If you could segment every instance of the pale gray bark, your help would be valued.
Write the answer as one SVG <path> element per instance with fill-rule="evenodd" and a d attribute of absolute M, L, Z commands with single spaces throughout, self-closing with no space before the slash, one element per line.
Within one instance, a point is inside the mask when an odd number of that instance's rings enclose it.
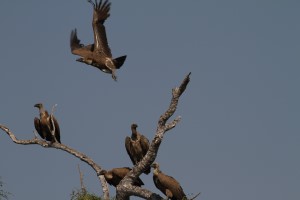
<path fill-rule="evenodd" d="M 157 156 L 158 150 L 163 138 L 165 133 L 170 130 L 174 128 L 180 120 L 180 116 L 176 117 L 175 119 L 170 122 L 167 122 L 173 115 L 175 113 L 178 103 L 179 99 L 185 90 L 190 80 L 190 72 L 184 79 L 180 85 L 180 86 L 172 89 L 172 96 L 170 104 L 167 110 L 160 116 L 157 127 L 156 133 L 150 145 L 147 153 L 144 157 L 124 178 L 116 188 L 117 197 L 116 195 L 117 200 L 121 200 L 126 199 L 130 196 L 137 196 L 146 199 L 160 200 L 163 199 L 160 195 L 154 193 L 144 188 L 138 187 L 132 185 L 133 181 L 139 177 L 143 171 L 153 163 Z M 89 165 L 94 169 L 101 184 L 103 192 L 104 199 L 109 199 L 109 191 L 107 183 L 103 175 L 99 175 L 102 168 L 86 155 L 63 144 L 57 142 L 51 143 L 52 142 L 47 142 L 36 137 L 30 140 L 21 140 L 17 139 L 13 132 L 11 132 L 5 125 L 0 125 L 0 129 L 7 133 L 14 143 L 24 145 L 29 145 L 36 144 L 41 146 L 45 148 L 54 148 L 62 150 L 73 155 Z M 54 108 L 53 109 L 50 117 L 53 124 L 52 116 Z"/>
<path fill-rule="evenodd" d="M 141 161 L 135 166 L 133 168 L 124 178 L 117 187 L 117 197 L 116 195 L 117 200 L 121 200 L 127 197 L 132 195 L 141 197 L 145 199 L 156 199 L 158 200 L 163 198 L 156 194 L 155 194 L 150 191 L 132 185 L 134 179 L 140 176 L 143 171 L 149 166 L 153 163 L 156 158 L 158 150 L 163 138 L 164 134 L 171 129 L 175 127 L 180 120 L 180 115 L 172 121 L 167 123 L 168 119 L 175 113 L 178 103 L 179 99 L 185 90 L 190 80 L 190 72 L 184 79 L 180 86 L 172 89 L 172 96 L 170 104 L 167 110 L 161 115 L 159 119 L 155 136 L 150 145 L 147 153 Z"/>
<path fill-rule="evenodd" d="M 73 155 L 89 165 L 94 169 L 101 184 L 103 192 L 103 195 L 105 199 L 109 199 L 109 189 L 107 183 L 103 175 L 98 175 L 102 168 L 90 158 L 86 155 L 72 148 L 60 143 L 56 142 L 55 143 L 47 142 L 36 137 L 30 140 L 21 140 L 17 139 L 13 132 L 9 130 L 10 129 L 3 125 L 0 125 L 0 129 L 7 133 L 14 143 L 24 145 L 31 145 L 36 144 L 41 146 L 45 148 L 54 148 L 62 150 L 68 153 Z"/>

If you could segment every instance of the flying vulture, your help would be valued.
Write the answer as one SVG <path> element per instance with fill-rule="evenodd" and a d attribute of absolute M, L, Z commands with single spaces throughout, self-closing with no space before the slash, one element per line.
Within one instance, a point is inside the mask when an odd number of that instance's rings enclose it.
<path fill-rule="evenodd" d="M 149 140 L 143 135 L 138 132 L 137 132 L 136 128 L 139 126 L 136 124 L 132 124 L 131 127 L 132 134 L 131 137 L 128 137 L 128 135 L 125 139 L 125 147 L 129 156 L 131 160 L 134 165 L 141 161 L 147 152 L 149 148 Z M 145 174 L 149 174 L 151 170 L 150 166 L 149 168 L 148 167 L 144 172 Z"/>
<path fill-rule="evenodd" d="M 94 9 L 93 14 L 93 19 L 92 23 L 94 35 L 94 44 L 86 45 L 81 44 L 78 38 L 76 29 L 71 32 L 70 42 L 71 52 L 76 55 L 81 56 L 76 61 L 84 63 L 95 67 L 106 73 L 112 74 L 112 78 L 116 81 L 117 78 L 115 74 L 116 69 L 118 69 L 122 66 L 125 61 L 127 55 L 113 59 L 111 51 L 108 44 L 104 23 L 106 19 L 110 16 L 110 7 L 111 3 L 106 0 L 102 3 L 102 0 L 99 3 L 95 0 L 95 3 L 90 0 L 87 1 L 92 4 Z"/>
<path fill-rule="evenodd" d="M 159 165 L 158 163 L 154 163 L 150 166 L 154 168 L 153 175 L 153 180 L 156 187 L 163 193 L 167 196 L 167 199 L 176 200 L 178 200 L 187 199 L 187 198 L 181 186 L 180 185 L 173 177 L 166 175 L 159 170 Z"/>
<path fill-rule="evenodd" d="M 125 177 L 128 172 L 131 171 L 131 168 L 127 167 L 122 167 L 124 168 L 114 168 L 108 171 L 104 170 L 103 169 L 100 173 L 100 175 L 104 175 L 104 176 L 106 180 L 109 184 L 114 186 L 115 187 L 119 184 L 121 180 Z M 140 186 L 144 185 L 144 184 L 140 178 L 138 177 L 133 184 L 133 185 L 137 186 L 141 187 Z"/>
<path fill-rule="evenodd" d="M 60 129 L 57 121 L 55 117 L 53 115 L 53 119 L 54 127 L 51 121 L 50 116 L 46 110 L 44 108 L 42 103 L 38 103 L 33 106 L 39 108 L 40 118 L 35 117 L 34 120 L 34 125 L 36 130 L 42 139 L 44 139 L 48 141 L 55 142 L 55 140 L 60 143 L 61 143 L 60 138 Z M 54 134 L 55 138 L 53 137 L 52 133 L 54 130 Z"/>

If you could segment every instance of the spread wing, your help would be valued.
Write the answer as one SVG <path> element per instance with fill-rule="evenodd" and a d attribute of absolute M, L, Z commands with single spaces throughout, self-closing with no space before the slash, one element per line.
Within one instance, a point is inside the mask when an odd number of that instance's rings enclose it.
<path fill-rule="evenodd" d="M 77 31 L 76 29 L 71 31 L 70 40 L 70 46 L 72 54 L 78 55 L 84 57 L 89 57 L 91 55 L 94 48 L 94 45 L 90 45 L 84 46 L 84 45 L 80 43 L 80 41 L 77 36 Z"/>
<path fill-rule="evenodd" d="M 131 138 L 127 136 L 125 139 L 125 147 L 128 154 L 133 164 L 137 164 L 135 163 L 134 154 L 133 147 L 131 143 Z"/>
<path fill-rule="evenodd" d="M 110 7 L 111 3 L 106 0 L 103 4 L 101 0 L 99 4 L 98 4 L 96 0 L 96 4 L 95 4 L 90 1 L 94 6 L 93 21 L 92 26 L 93 24 L 95 52 L 96 51 L 99 53 L 104 54 L 109 57 L 112 57 L 111 51 L 109 47 L 106 35 L 106 32 L 104 24 L 105 20 L 110 16 L 109 10 L 110 12 Z"/>

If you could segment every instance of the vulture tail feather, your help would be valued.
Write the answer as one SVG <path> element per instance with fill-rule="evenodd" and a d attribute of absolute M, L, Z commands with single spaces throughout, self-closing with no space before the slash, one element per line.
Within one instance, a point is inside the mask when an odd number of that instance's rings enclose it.
<path fill-rule="evenodd" d="M 122 56 L 114 59 L 114 63 L 117 69 L 121 68 L 121 67 L 124 63 L 126 59 L 127 56 L 125 55 L 126 56 Z"/>

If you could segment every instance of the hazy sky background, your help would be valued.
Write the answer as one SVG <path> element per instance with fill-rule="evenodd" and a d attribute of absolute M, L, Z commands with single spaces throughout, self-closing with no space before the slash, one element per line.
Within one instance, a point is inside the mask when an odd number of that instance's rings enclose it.
<path fill-rule="evenodd" d="M 69 37 L 72 29 L 77 28 L 78 36 L 84 44 L 93 43 L 92 21 L 92 6 L 84 0 L 18 1 L 0 0 L 0 53 L 1 59 L 0 98 L 0 123 L 9 127 L 19 139 L 33 139 L 33 119 L 39 112 L 33 105 L 41 101 L 49 111 L 54 104 L 58 104 L 55 115 L 60 124 L 62 142 L 88 155 L 104 169 L 127 166 L 132 166 L 124 146 L 125 137 L 131 134 L 130 125 L 134 122 L 139 125 L 138 130 L 152 141 L 159 117 L 169 105 L 172 88 L 179 85 L 187 73 L 192 72 L 190 84 L 180 100 L 175 116 L 183 116 L 177 127 L 166 134 L 157 158 L 163 172 L 176 178 L 181 184 L 187 195 L 203 192 L 198 199 L 205 200 L 284 200 L 300 200 L 299 188 L 300 184 L 300 125 L 299 121 L 300 83 L 300 1 L 296 0 L 227 0 L 161 1 L 121 0 L 112 2 L 111 16 L 106 22 L 107 37 L 114 57 L 126 54 L 127 59 L 123 67 L 117 71 L 118 82 L 114 82 L 109 75 L 99 70 L 75 61 L 77 56 L 70 54 Z M 10 200 L 47 199 L 67 200 L 74 188 L 80 188 L 77 166 L 79 163 L 84 176 L 84 182 L 89 191 L 102 196 L 102 191 L 95 173 L 89 166 L 73 156 L 56 149 L 46 149 L 36 145 L 24 146 L 14 144 L 2 130 L 0 136 L 0 175 L 5 183 L 5 189 L 13 194 Z M 146 188 L 161 194 L 153 185 L 152 174 L 141 176 Z M 115 195 L 115 189 L 111 187 L 111 195 Z"/>

